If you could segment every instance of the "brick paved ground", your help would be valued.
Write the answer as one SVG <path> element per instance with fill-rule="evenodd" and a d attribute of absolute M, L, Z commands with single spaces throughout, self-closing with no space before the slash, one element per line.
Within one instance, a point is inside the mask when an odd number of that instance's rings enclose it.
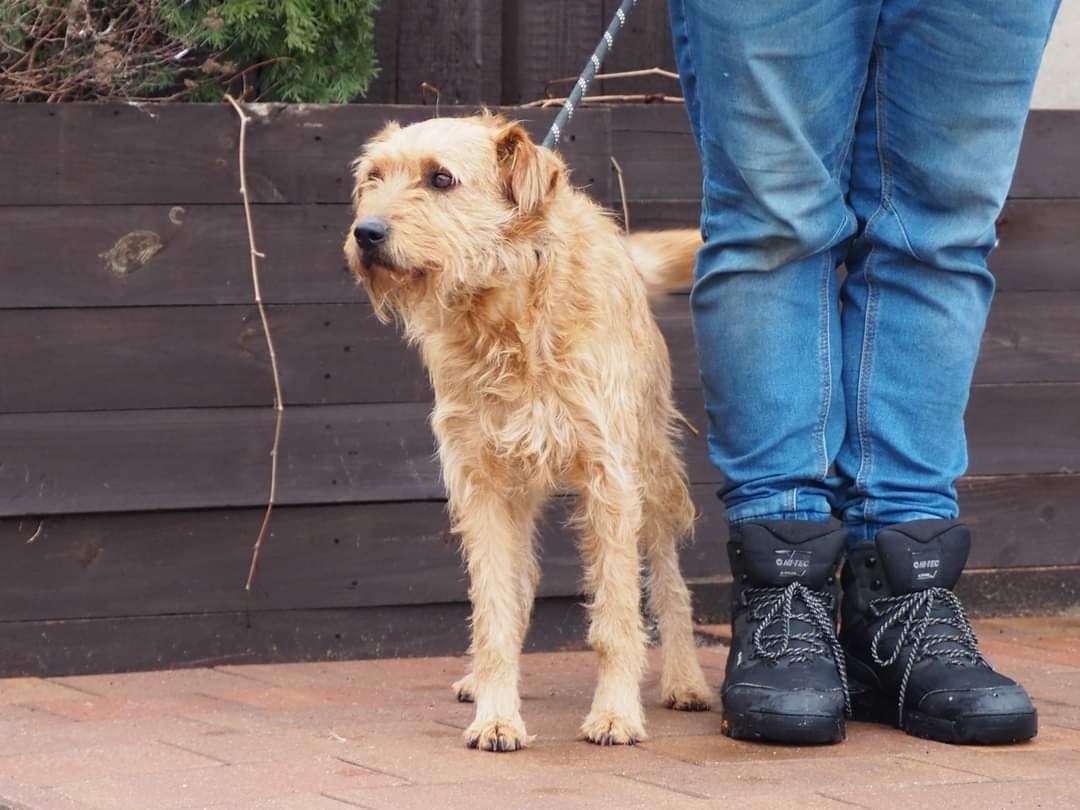
<path fill-rule="evenodd" d="M 218 810 L 345 810 L 349 807 L 436 810 L 443 808 L 705 808 L 728 802 L 736 808 L 899 807 L 1080 807 L 1080 618 L 985 621 L 978 624 L 985 651 L 1000 668 L 1024 681 L 1039 704 L 1042 727 L 1036 742 L 1012 748 L 955 748 L 914 739 L 890 729 L 852 723 L 846 744 L 827 748 L 783 748 L 733 742 L 718 735 L 719 714 L 682 714 L 652 707 L 649 712 L 651 740 L 637 747 L 600 749 L 573 738 L 588 705 L 595 661 L 585 652 L 529 655 L 524 664 L 524 717 L 537 740 L 529 751 L 498 755 L 465 750 L 459 741 L 471 707 L 454 703 L 447 685 L 462 672 L 463 660 L 447 658 L 319 664 L 234 666 L 167 672 L 0 681 L 0 806 L 38 810 L 214 808 Z M 700 653 L 714 683 L 721 681 L 725 649 L 713 645 Z M 647 685 L 647 697 L 655 699 L 655 679 Z"/>

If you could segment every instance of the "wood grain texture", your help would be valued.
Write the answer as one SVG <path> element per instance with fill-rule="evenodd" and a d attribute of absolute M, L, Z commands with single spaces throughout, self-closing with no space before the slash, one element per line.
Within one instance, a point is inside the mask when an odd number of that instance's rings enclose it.
<path fill-rule="evenodd" d="M 595 0 L 551 0 L 544 2 L 529 0 L 507 0 L 504 5 L 502 104 L 515 104 L 543 98 L 546 83 L 556 78 L 577 76 L 596 45 L 606 24 L 601 5 Z M 563 95 L 573 85 L 558 85 L 552 88 L 552 95 Z M 577 133 L 577 126 L 572 126 L 571 132 Z M 548 110 L 553 120 L 555 110 Z"/>
<path fill-rule="evenodd" d="M 35 542 L 25 543 L 40 523 L 37 519 L 0 519 L 0 596 L 0 621 L 72 619 L 187 613 L 365 607 L 467 601 L 467 580 L 443 501 L 418 501 L 403 503 L 344 504 L 329 506 L 285 507 L 275 510 L 269 535 L 261 553 L 259 573 L 252 593 L 242 589 L 253 542 L 263 513 L 256 508 L 47 517 Z M 573 501 L 559 497 L 548 507 L 540 532 L 542 567 L 540 597 L 581 595 L 581 566 L 574 532 L 566 527 Z M 687 576 L 710 576 L 727 571 L 723 509 L 710 486 L 694 490 L 702 514 L 697 541 L 682 548 L 682 565 Z"/>
<path fill-rule="evenodd" d="M 368 103 L 393 104 L 397 102 L 398 60 L 398 43 L 401 21 L 400 4 L 396 2 L 379 2 L 374 18 L 374 39 L 379 72 L 369 87 L 363 100 Z"/>
<path fill-rule="evenodd" d="M 27 309 L 0 311 L 0 413 L 12 413 L 257 406 L 271 402 L 270 370 L 260 324 L 253 306 Z M 349 304 L 283 305 L 269 307 L 271 325 L 279 344 L 279 360 L 287 404 L 301 405 L 431 401 L 431 392 L 415 351 L 406 346 L 396 330 L 377 322 L 366 303 Z M 1005 293 L 997 297 L 983 342 L 975 383 L 1080 382 L 1080 293 Z M 675 386 L 688 389 L 698 385 L 698 369 L 686 295 L 658 298 L 653 306 L 673 357 Z"/>
<path fill-rule="evenodd" d="M 253 593 L 242 589 L 251 542 L 263 513 L 258 508 L 46 517 L 35 542 L 25 543 L 37 531 L 38 519 L 7 518 L 0 521 L 0 622 L 94 618 L 190 613 L 368 607 L 466 601 L 467 583 L 442 501 L 287 507 L 276 510 Z M 963 517 L 974 529 L 971 568 L 1004 568 L 1080 564 L 1080 545 L 1075 543 L 1075 527 L 1080 519 L 1080 475 L 973 477 L 959 483 Z M 561 497 L 550 506 L 541 530 L 542 566 L 540 597 L 579 596 L 581 591 L 580 564 L 574 536 L 564 525 L 572 502 Z M 723 510 L 710 485 L 697 485 L 693 492 L 700 514 L 695 541 L 682 549 L 682 569 L 691 578 L 726 576 L 729 572 L 724 545 L 728 536 Z"/>
<path fill-rule="evenodd" d="M 996 295 L 982 342 L 975 377 L 975 384 L 998 384 L 1054 382 L 1071 383 L 1080 382 L 1080 292 L 1027 292 L 1005 291 Z M 664 333 L 672 359 L 675 387 L 692 388 L 699 384 L 697 357 L 689 314 L 689 299 L 684 294 L 658 297 L 654 302 L 653 309 Z"/>
<path fill-rule="evenodd" d="M 609 73 L 657 67 L 676 72 L 674 53 L 667 2 L 640 2 L 634 8 L 613 47 L 604 65 L 604 72 Z M 609 94 L 632 93 L 656 93 L 675 96 L 682 95 L 678 80 L 655 77 L 635 77 L 630 79 L 603 81 L 603 92 Z M 604 27 L 611 20 L 620 4 L 620 0 L 603 0 L 603 11 Z"/>
<path fill-rule="evenodd" d="M 240 612 L 65 621 L 0 622 L 0 642 L 6 653 L 0 660 L 0 677 L 80 674 L 279 661 L 322 661 L 430 655 L 464 655 L 468 644 L 468 606 L 460 603 L 447 604 L 301 611 Z M 550 599 L 537 602 L 531 631 L 526 640 L 526 650 L 583 649 L 584 613 L 579 599 Z"/>
<path fill-rule="evenodd" d="M 242 211 L 240 205 L 174 206 L 0 206 L 0 308 L 247 304 L 252 298 Z M 348 205 L 257 205 L 253 211 L 260 246 L 264 296 L 269 303 L 358 302 L 364 297 L 345 269 L 340 248 L 351 219 Z M 1018 200 L 1007 202 L 999 229 L 1000 244 L 989 260 L 1001 291 L 1080 291 L 1076 257 L 1080 252 L 1080 200 Z M 635 230 L 696 227 L 700 202 L 696 200 L 631 200 L 631 222 Z M 144 231 L 151 233 L 162 246 L 142 264 L 134 262 L 122 273 L 101 254 L 108 254 L 130 234 Z M 635 161 L 623 170 L 637 171 Z"/>
<path fill-rule="evenodd" d="M 133 106 L 72 103 L 63 105 L 9 105 L 0 111 L 0 175 L 6 181 L 0 197 L 0 205 L 40 205 L 153 204 L 180 205 L 238 203 L 237 141 L 238 127 L 235 113 L 226 105 L 185 104 Z M 391 119 L 407 123 L 431 119 L 435 108 L 419 106 L 258 104 L 247 107 L 253 119 L 248 132 L 248 181 L 253 203 L 348 203 L 352 182 L 348 164 L 371 135 Z M 564 144 L 564 153 L 581 174 L 591 178 L 597 198 L 608 200 L 609 151 L 606 110 L 581 110 L 575 119 L 575 141 Z M 548 110 L 516 110 L 513 116 L 522 119 L 537 138 L 542 138 L 551 121 Z M 464 5 L 488 4 L 493 0 L 459 0 Z M 474 107 L 447 111 L 441 114 L 476 112 Z"/>
<path fill-rule="evenodd" d="M 420 87 L 423 81 L 440 89 L 440 105 L 469 104 L 499 104 L 502 92 L 501 69 L 502 43 L 502 1 L 496 0 L 398 0 L 401 18 L 399 35 L 397 99 L 400 103 L 421 103 L 424 99 Z M 429 104 L 435 100 L 428 95 Z"/>
<path fill-rule="evenodd" d="M 254 306 L 0 310 L 0 412 L 127 410 L 268 405 L 273 400 L 270 367 L 260 320 Z M 272 306 L 267 310 L 275 339 L 286 404 L 293 405 L 431 400 L 431 394 L 416 352 L 408 348 L 395 329 L 379 323 L 366 303 Z"/>
<path fill-rule="evenodd" d="M 0 415 L 0 516 L 254 506 L 265 500 L 272 415 L 270 409 L 227 408 Z M 279 503 L 294 505 L 437 499 L 442 497 L 427 420 L 428 403 L 398 404 L 298 406 L 286 410 L 283 435 Z M 1067 473 L 1080 470 L 1080 384 L 983 385 L 974 388 L 966 419 L 971 459 L 969 473 L 977 475 Z M 720 476 L 708 461 L 703 438 L 688 437 L 686 456 L 692 482 L 706 484 L 716 483 Z M 699 389 L 677 391 L 682 412 L 704 433 L 704 412 Z"/>

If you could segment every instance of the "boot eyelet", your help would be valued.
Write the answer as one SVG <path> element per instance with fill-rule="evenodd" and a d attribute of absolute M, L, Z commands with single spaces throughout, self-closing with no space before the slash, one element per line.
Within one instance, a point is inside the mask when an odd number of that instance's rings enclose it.
<path fill-rule="evenodd" d="M 750 578 L 748 574 L 744 573 L 740 575 L 740 580 L 743 584 L 744 583 L 748 582 Z"/>
<path fill-rule="evenodd" d="M 870 584 L 871 589 L 876 591 L 881 589 L 883 582 L 879 579 L 874 579 Z"/>
<path fill-rule="evenodd" d="M 873 555 L 870 555 L 865 558 L 865 565 L 869 568 L 874 567 L 877 563 L 877 557 Z"/>
<path fill-rule="evenodd" d="M 743 553 L 743 551 L 741 547 L 734 547 L 733 549 L 733 553 L 735 557 L 741 557 Z"/>
<path fill-rule="evenodd" d="M 831 575 L 827 577 L 825 581 L 827 585 L 833 585 L 835 582 L 835 576 Z"/>

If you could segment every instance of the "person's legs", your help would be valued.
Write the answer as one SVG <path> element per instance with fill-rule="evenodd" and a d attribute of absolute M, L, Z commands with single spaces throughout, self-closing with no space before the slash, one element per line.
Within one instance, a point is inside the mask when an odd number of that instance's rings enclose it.
<path fill-rule="evenodd" d="M 955 518 L 958 513 L 954 483 L 967 466 L 963 414 L 994 284 L 985 261 L 995 242 L 995 223 L 1011 181 L 1034 80 L 1058 0 L 1005 4 L 984 0 L 951 0 L 937 4 L 914 0 L 885 0 L 874 45 L 874 57 L 858 123 L 852 162 L 849 200 L 858 218 L 859 234 L 847 259 L 848 276 L 842 288 L 843 384 L 848 429 L 835 465 L 847 488 L 839 508 L 855 539 L 873 537 L 884 525 L 929 518 Z"/>
<path fill-rule="evenodd" d="M 753 519 L 829 519 L 834 503 L 829 470 L 842 439 L 845 425 L 841 392 L 840 322 L 836 270 L 857 224 L 845 200 L 844 178 L 879 8 L 878 0 L 824 2 L 820 3 L 670 0 L 679 71 L 704 170 L 702 229 L 705 243 L 699 255 L 691 303 L 709 426 L 709 456 L 726 478 L 722 494 L 733 524 Z"/>
<path fill-rule="evenodd" d="M 835 465 L 848 487 L 840 509 L 853 541 L 845 568 L 842 630 L 855 718 L 891 723 L 915 735 L 947 742 L 1003 743 L 1030 739 L 1037 731 L 1037 714 L 1022 686 L 997 672 L 983 659 L 963 609 L 952 590 L 966 562 L 970 541 L 967 527 L 950 520 L 958 514 L 954 483 L 967 466 L 963 414 L 994 285 L 985 260 L 995 242 L 995 223 L 1011 181 L 1035 76 L 1058 0 L 1035 0 L 1018 6 L 985 0 L 951 0 L 943 3 L 885 0 L 874 48 L 874 62 L 858 125 L 849 196 L 861 230 L 850 256 L 843 295 L 844 388 L 849 428 Z"/>
<path fill-rule="evenodd" d="M 724 733 L 734 737 L 807 744 L 836 742 L 844 737 L 845 692 L 834 618 L 833 574 L 847 536 L 826 526 L 836 503 L 830 469 L 844 433 L 837 267 L 857 226 L 846 200 L 846 171 L 880 0 L 829 0 L 820 3 L 670 0 L 680 77 L 703 163 L 702 249 L 699 254 L 691 303 L 709 426 L 709 457 L 725 476 L 723 496 L 732 526 L 728 548 L 735 584 L 731 652 L 722 692 Z"/>

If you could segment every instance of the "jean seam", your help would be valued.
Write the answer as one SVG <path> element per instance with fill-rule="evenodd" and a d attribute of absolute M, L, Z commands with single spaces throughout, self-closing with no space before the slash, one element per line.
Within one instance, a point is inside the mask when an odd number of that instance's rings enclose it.
<path fill-rule="evenodd" d="M 694 131 L 698 133 L 697 138 L 697 145 L 702 165 L 702 200 L 699 227 L 704 242 L 709 237 L 707 224 L 710 213 L 709 207 L 707 154 L 705 148 L 704 128 L 700 119 Z M 690 69 L 687 81 L 696 85 L 697 76 L 692 46 L 687 27 L 685 4 L 684 0 L 673 0 L 680 5 L 678 34 L 682 40 L 685 51 L 685 60 Z M 700 117 L 700 95 L 696 103 L 697 113 Z"/>
<path fill-rule="evenodd" d="M 866 260 L 863 273 L 867 289 L 867 298 L 857 391 L 856 415 L 860 449 L 860 465 L 855 477 L 855 488 L 863 502 L 863 522 L 870 522 L 873 518 L 873 500 L 866 496 L 868 481 L 873 471 L 873 456 L 870 439 L 869 380 L 873 358 L 876 333 L 876 317 L 879 304 L 879 293 L 873 282 L 873 267 L 877 256 L 876 243 L 871 248 Z M 883 102 L 884 89 L 883 50 L 879 43 L 875 43 L 874 87 L 876 143 L 880 169 L 881 199 L 877 209 L 867 222 L 864 232 L 869 233 L 877 220 L 885 213 L 891 210 L 890 199 L 891 183 L 890 168 L 884 143 L 886 136 L 886 115 Z"/>
<path fill-rule="evenodd" d="M 824 481 L 828 475 L 829 459 L 827 443 L 827 423 L 831 410 L 832 394 L 831 335 L 830 290 L 830 272 L 832 272 L 832 251 L 828 250 L 823 255 L 823 269 L 820 299 L 821 310 L 819 316 L 824 322 L 820 331 L 819 354 L 824 373 L 822 382 L 823 400 L 818 423 L 815 430 L 815 440 L 819 446 L 821 458 L 821 480 Z"/>

